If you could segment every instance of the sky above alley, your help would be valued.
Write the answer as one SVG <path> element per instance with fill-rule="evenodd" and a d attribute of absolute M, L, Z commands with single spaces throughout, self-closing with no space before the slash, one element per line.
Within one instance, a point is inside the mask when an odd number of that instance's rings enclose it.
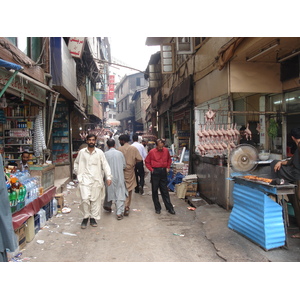
<path fill-rule="evenodd" d="M 155 53 L 160 50 L 160 46 L 147 46 L 145 45 L 147 37 L 145 36 L 131 36 L 126 35 L 122 36 L 115 36 L 109 37 L 110 44 L 111 48 L 111 54 L 115 59 L 119 60 L 125 64 L 125 65 L 138 70 L 144 71 L 147 67 L 151 55 Z"/>

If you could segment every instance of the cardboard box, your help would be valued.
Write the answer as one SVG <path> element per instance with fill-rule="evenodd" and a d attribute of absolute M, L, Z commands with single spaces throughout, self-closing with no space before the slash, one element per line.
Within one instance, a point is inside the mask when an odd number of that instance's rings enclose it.
<path fill-rule="evenodd" d="M 15 234 L 18 236 L 19 250 L 21 250 L 25 248 L 26 244 L 26 240 L 25 225 L 26 227 L 25 223 L 23 224 L 22 224 L 19 228 L 15 230 Z"/>
<path fill-rule="evenodd" d="M 28 218 L 27 222 L 25 224 L 25 228 L 26 242 L 31 242 L 33 239 L 35 235 L 34 218 L 34 216 L 30 216 L 32 217 Z"/>
<path fill-rule="evenodd" d="M 195 197 L 197 193 L 198 185 L 198 183 L 196 182 L 188 182 L 187 184 L 187 188 L 185 196 L 188 197 Z"/>
<path fill-rule="evenodd" d="M 57 198 L 57 204 L 58 212 L 62 212 L 61 211 L 64 206 L 64 194 L 62 193 L 58 194 L 56 194 L 55 197 L 56 200 Z"/>
<path fill-rule="evenodd" d="M 198 183 L 196 182 L 190 182 L 192 183 L 188 182 L 187 185 L 187 191 L 197 191 Z"/>

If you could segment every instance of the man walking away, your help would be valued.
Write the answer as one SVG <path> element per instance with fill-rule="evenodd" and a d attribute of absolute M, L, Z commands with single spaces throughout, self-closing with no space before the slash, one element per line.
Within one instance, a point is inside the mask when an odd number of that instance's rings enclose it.
<path fill-rule="evenodd" d="M 161 207 L 158 196 L 158 188 L 160 189 L 161 195 L 165 206 L 167 211 L 171 214 L 175 214 L 173 206 L 170 200 L 167 184 L 168 180 L 167 179 L 167 174 L 170 168 L 171 164 L 171 158 L 170 154 L 168 150 L 165 146 L 165 139 L 158 139 L 156 142 L 156 148 L 151 149 L 148 154 L 145 160 L 145 164 L 151 173 L 152 195 L 152 199 L 154 203 L 155 211 L 159 215 L 161 211 Z"/>
<path fill-rule="evenodd" d="M 128 195 L 125 182 L 124 174 L 124 170 L 126 167 L 126 162 L 123 153 L 115 149 L 115 142 L 112 138 L 107 140 L 108 151 L 105 152 L 105 156 L 111 169 L 113 175 L 112 184 L 107 187 L 107 201 L 111 207 L 112 201 L 114 201 L 116 208 L 117 220 L 122 220 L 125 208 L 125 201 Z"/>
<path fill-rule="evenodd" d="M 138 150 L 134 146 L 130 145 L 129 144 L 130 139 L 128 135 L 124 134 L 119 137 L 119 139 L 121 146 L 118 150 L 122 152 L 125 158 L 126 163 L 126 167 L 124 171 L 124 173 L 126 185 L 128 192 L 128 197 L 126 198 L 124 216 L 128 216 L 129 214 L 130 207 L 132 195 L 132 190 L 136 187 L 136 183 L 135 172 L 134 173 L 136 163 L 142 161 L 142 158 Z"/>
<path fill-rule="evenodd" d="M 107 181 L 107 185 L 110 186 L 112 178 L 111 170 L 109 165 L 102 150 L 95 147 L 96 143 L 96 135 L 90 133 L 87 137 L 87 148 L 84 148 L 79 151 L 74 163 L 74 172 L 77 176 L 79 190 L 81 197 L 80 209 L 83 215 L 83 220 L 80 228 L 85 229 L 90 218 L 90 225 L 96 228 L 97 224 L 96 220 L 100 220 L 100 212 L 101 204 L 105 196 L 105 187 L 103 179 L 104 175 L 105 175 Z"/>
<path fill-rule="evenodd" d="M 145 157 L 146 159 L 147 153 L 144 146 L 140 143 L 138 141 L 139 137 L 138 134 L 134 134 L 132 138 L 133 139 L 133 143 L 132 146 L 136 147 L 138 150 L 143 160 L 144 161 L 139 162 L 136 163 L 135 168 L 135 173 L 137 186 L 135 188 L 135 193 L 139 193 L 139 194 L 143 195 L 144 191 L 145 176 L 144 163 Z"/>

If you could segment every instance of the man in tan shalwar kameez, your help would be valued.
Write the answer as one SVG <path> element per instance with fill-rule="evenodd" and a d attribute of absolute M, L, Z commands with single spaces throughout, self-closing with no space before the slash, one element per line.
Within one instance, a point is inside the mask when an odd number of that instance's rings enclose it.
<path fill-rule="evenodd" d="M 124 171 L 124 174 L 126 185 L 128 192 L 128 197 L 126 198 L 124 216 L 128 216 L 131 202 L 132 195 L 132 191 L 136 186 L 135 167 L 136 163 L 141 161 L 143 160 L 137 148 L 133 146 L 129 145 L 129 143 L 128 143 L 130 139 L 128 135 L 124 134 L 119 137 L 119 140 L 121 145 L 122 146 L 117 149 L 122 152 L 125 158 L 126 162 L 126 167 Z"/>

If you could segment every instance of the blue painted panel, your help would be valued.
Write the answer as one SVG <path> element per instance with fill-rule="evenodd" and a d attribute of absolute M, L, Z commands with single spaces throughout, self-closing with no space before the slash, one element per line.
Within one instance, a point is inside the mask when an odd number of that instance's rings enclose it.
<path fill-rule="evenodd" d="M 234 203 L 232 211 L 229 218 L 228 227 L 247 237 L 267 250 L 274 248 L 280 247 L 285 245 L 285 232 L 283 218 L 282 207 L 264 193 L 244 185 L 234 184 L 233 197 Z"/>

